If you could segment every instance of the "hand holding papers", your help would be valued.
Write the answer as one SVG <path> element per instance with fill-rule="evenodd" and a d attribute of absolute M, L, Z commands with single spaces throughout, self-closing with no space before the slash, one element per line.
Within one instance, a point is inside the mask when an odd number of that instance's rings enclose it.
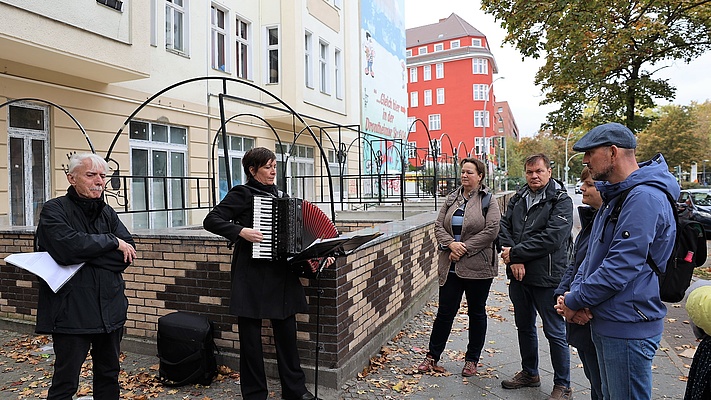
<path fill-rule="evenodd" d="M 22 253 L 12 254 L 3 259 L 8 263 L 28 271 L 42 278 L 55 293 L 85 264 L 83 263 L 65 266 L 60 265 L 46 252 L 33 252 L 29 253 Z"/>

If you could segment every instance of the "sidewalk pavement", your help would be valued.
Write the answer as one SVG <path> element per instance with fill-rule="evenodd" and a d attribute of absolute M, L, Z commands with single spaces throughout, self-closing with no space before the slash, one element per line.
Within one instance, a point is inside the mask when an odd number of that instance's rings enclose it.
<path fill-rule="evenodd" d="M 494 280 L 489 297 L 488 310 L 489 320 L 486 343 L 479 366 L 479 376 L 464 378 L 460 375 L 467 341 L 467 325 L 466 304 L 462 305 L 440 365 L 446 369 L 446 374 L 417 374 L 417 366 L 425 355 L 431 328 L 437 308 L 436 295 L 402 328 L 401 332 L 383 346 L 380 353 L 371 359 L 370 365 L 337 389 L 319 388 L 318 395 L 324 399 L 452 399 L 471 398 L 514 399 L 546 399 L 553 387 L 552 372 L 547 342 L 539 325 L 541 387 L 506 390 L 501 387 L 501 380 L 511 378 L 521 367 L 511 302 L 508 297 L 508 283 L 501 265 L 499 277 Z M 0 330 L 0 399 L 27 399 L 44 398 L 51 379 L 53 355 L 47 338 Z M 184 399 L 217 400 L 241 398 L 238 373 L 225 369 L 210 387 L 188 386 L 177 388 L 163 387 L 157 379 L 157 357 L 125 352 L 121 367 L 122 398 L 136 400 L 159 399 Z M 669 305 L 665 332 L 653 366 L 653 399 L 683 399 L 685 381 L 696 344 L 683 304 Z M 575 349 L 571 349 L 571 380 L 574 391 L 573 397 L 579 399 L 590 398 L 589 386 Z M 80 381 L 80 397 L 87 398 L 91 390 L 90 369 L 85 362 L 85 370 Z M 269 379 L 270 398 L 281 399 L 278 379 Z M 310 390 L 314 391 L 313 384 L 307 384 Z"/>

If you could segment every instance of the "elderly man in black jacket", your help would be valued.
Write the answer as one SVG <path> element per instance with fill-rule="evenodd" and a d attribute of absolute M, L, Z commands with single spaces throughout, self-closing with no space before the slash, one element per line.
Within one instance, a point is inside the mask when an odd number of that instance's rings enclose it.
<path fill-rule="evenodd" d="M 119 399 L 120 387 L 118 382 L 120 345 L 127 313 L 128 302 L 124 293 L 125 285 L 121 274 L 136 257 L 135 245 L 131 235 L 111 207 L 106 205 L 102 198 L 108 166 L 105 160 L 94 153 L 74 154 L 70 159 L 67 178 L 71 185 L 65 195 L 47 201 L 42 208 L 36 234 L 36 247 L 38 251 L 47 251 L 59 265 L 85 264 L 56 294 L 42 280 L 40 283 L 36 332 L 52 334 L 55 356 L 54 373 L 47 400 L 70 400 L 77 390 L 81 368 L 90 348 L 93 362 L 93 396 L 97 399 Z"/>
<path fill-rule="evenodd" d="M 514 308 L 514 315 L 522 361 L 522 370 L 511 379 L 502 381 L 502 387 L 509 389 L 540 386 L 536 313 L 541 315 L 544 333 L 549 342 L 552 364 L 554 371 L 554 387 L 549 399 L 569 399 L 573 393 L 570 384 L 570 355 L 566 337 L 564 319 L 556 313 L 554 293 L 567 266 L 573 220 L 572 201 L 562 183 L 551 178 L 550 160 L 543 154 L 535 154 L 525 159 L 525 169 L 527 184 L 512 197 L 500 222 L 499 240 L 502 247 L 502 258 L 507 265 L 507 275 L 510 279 L 509 292 Z"/>

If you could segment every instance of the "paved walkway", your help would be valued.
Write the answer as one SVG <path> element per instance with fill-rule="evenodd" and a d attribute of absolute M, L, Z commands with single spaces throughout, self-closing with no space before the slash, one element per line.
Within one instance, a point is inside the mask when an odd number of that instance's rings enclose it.
<path fill-rule="evenodd" d="M 547 344 L 539 325 L 541 387 L 507 390 L 501 388 L 501 380 L 511 377 L 521 368 L 511 303 L 508 297 L 507 281 L 503 276 L 503 266 L 499 277 L 493 283 L 488 304 L 489 323 L 486 343 L 479 368 L 480 375 L 469 378 L 461 377 L 467 334 L 466 303 L 461 309 L 440 365 L 448 371 L 443 374 L 418 374 L 415 369 L 424 356 L 432 324 L 436 311 L 436 295 L 371 361 L 370 366 L 344 384 L 338 390 L 321 388 L 318 395 L 325 399 L 446 399 L 476 398 L 511 399 L 545 399 L 553 387 L 551 367 Z M 0 331 L 0 399 L 27 399 L 44 398 L 50 382 L 52 356 L 51 347 L 46 337 L 29 336 L 10 331 Z M 209 387 L 188 386 L 179 388 L 162 387 L 156 380 L 158 359 L 154 356 L 126 353 L 122 363 L 122 398 L 135 400 L 160 399 L 183 399 L 216 400 L 240 398 L 238 374 L 227 370 Z M 683 305 L 669 306 L 665 336 L 654 360 L 654 399 L 682 399 L 691 355 L 696 346 Z M 589 388 L 580 362 L 575 350 L 571 349 L 571 377 L 575 399 L 589 398 Z M 80 396 L 90 395 L 90 370 L 86 362 L 86 370 L 81 379 Z M 271 398 L 281 399 L 278 380 L 270 380 Z"/>

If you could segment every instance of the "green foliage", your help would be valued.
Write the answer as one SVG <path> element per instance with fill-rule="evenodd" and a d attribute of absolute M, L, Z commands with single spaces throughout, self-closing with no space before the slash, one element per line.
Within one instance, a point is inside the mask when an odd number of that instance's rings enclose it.
<path fill-rule="evenodd" d="M 574 1 L 554 0 L 548 1 L 482 0 L 482 8 L 499 20 L 508 33 L 505 41 L 516 46 L 524 57 L 545 57 L 545 65 L 537 72 L 536 83 L 542 86 L 545 96 L 541 104 L 556 104 L 560 107 L 548 115 L 548 125 L 560 133 L 579 126 L 588 129 L 603 122 L 620 121 L 636 132 L 641 130 L 651 122 L 651 116 L 639 112 L 655 106 L 655 99 L 674 100 L 675 89 L 664 79 L 655 79 L 656 65 L 663 61 L 678 60 L 688 63 L 711 47 L 711 2 L 700 0 L 677 0 L 636 2 L 603 0 Z M 590 106 L 591 113 L 583 113 Z"/>
<path fill-rule="evenodd" d="M 697 163 L 700 169 L 704 159 L 709 159 L 711 152 L 711 128 L 709 124 L 711 119 L 711 103 L 707 102 L 701 104 L 693 103 L 689 106 L 668 105 L 658 108 L 659 118 L 638 134 L 637 160 L 648 160 L 657 153 L 662 153 L 670 167 L 680 165 L 683 170 L 689 170 L 692 164 Z"/>

